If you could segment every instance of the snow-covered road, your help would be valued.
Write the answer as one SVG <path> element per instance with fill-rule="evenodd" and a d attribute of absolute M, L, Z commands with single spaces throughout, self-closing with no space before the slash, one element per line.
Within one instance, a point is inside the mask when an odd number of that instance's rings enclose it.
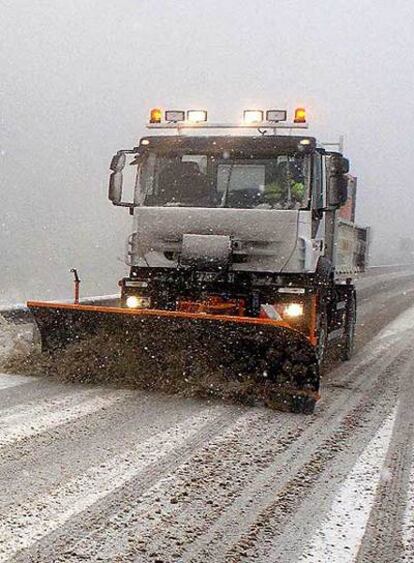
<path fill-rule="evenodd" d="M 308 417 L 252 408 L 169 397 L 155 393 L 56 383 L 48 379 L 0 374 L 0 561 L 73 562 L 85 561 L 192 562 L 328 563 L 414 561 L 413 503 L 414 387 L 414 275 L 380 275 L 361 280 L 357 355 L 350 363 L 337 365 L 325 376 L 321 401 L 314 415 Z"/>

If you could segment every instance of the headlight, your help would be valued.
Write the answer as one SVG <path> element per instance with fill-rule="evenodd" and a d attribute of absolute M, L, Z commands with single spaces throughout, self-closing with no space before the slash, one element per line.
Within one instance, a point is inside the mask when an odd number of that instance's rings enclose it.
<path fill-rule="evenodd" d="M 126 306 L 133 309 L 136 308 L 148 308 L 150 305 L 150 299 L 146 297 L 141 297 L 133 295 L 130 295 L 126 300 Z"/>
<path fill-rule="evenodd" d="M 293 318 L 299 317 L 303 315 L 304 309 L 303 305 L 299 303 L 288 303 L 284 308 L 283 312 L 285 316 Z"/>

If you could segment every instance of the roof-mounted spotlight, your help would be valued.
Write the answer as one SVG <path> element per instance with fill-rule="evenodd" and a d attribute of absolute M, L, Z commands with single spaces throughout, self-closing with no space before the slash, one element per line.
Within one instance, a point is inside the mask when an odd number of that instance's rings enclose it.
<path fill-rule="evenodd" d="M 266 113 L 266 121 L 271 122 L 277 122 L 286 121 L 287 119 L 287 111 L 285 110 L 268 110 Z"/>
<path fill-rule="evenodd" d="M 205 110 L 188 110 L 187 113 L 187 121 L 194 123 L 206 122 L 207 120 L 207 111 Z"/>
<path fill-rule="evenodd" d="M 177 110 L 167 110 L 165 113 L 165 120 L 168 122 L 176 123 L 181 121 L 185 121 L 185 111 Z"/>
<path fill-rule="evenodd" d="M 243 121 L 248 124 L 260 123 L 263 122 L 264 112 L 261 110 L 245 110 L 243 113 Z"/>

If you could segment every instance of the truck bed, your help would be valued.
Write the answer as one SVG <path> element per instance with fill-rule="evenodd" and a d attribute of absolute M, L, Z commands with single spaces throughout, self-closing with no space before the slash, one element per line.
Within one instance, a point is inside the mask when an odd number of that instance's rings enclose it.
<path fill-rule="evenodd" d="M 340 217 L 337 217 L 335 227 L 335 243 L 334 247 L 333 260 L 335 271 L 335 277 L 340 279 L 346 277 L 365 271 L 368 263 L 369 231 L 369 227 L 361 227 L 351 222 Z"/>

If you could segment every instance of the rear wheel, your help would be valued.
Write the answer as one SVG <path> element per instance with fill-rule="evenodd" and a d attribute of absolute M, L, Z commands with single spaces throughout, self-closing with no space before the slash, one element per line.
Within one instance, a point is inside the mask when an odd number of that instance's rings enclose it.
<path fill-rule="evenodd" d="M 345 317 L 345 334 L 344 334 L 341 352 L 341 358 L 344 362 L 350 360 L 353 354 L 354 350 L 355 325 L 356 323 L 356 301 L 355 292 L 351 291 L 347 299 Z"/>

